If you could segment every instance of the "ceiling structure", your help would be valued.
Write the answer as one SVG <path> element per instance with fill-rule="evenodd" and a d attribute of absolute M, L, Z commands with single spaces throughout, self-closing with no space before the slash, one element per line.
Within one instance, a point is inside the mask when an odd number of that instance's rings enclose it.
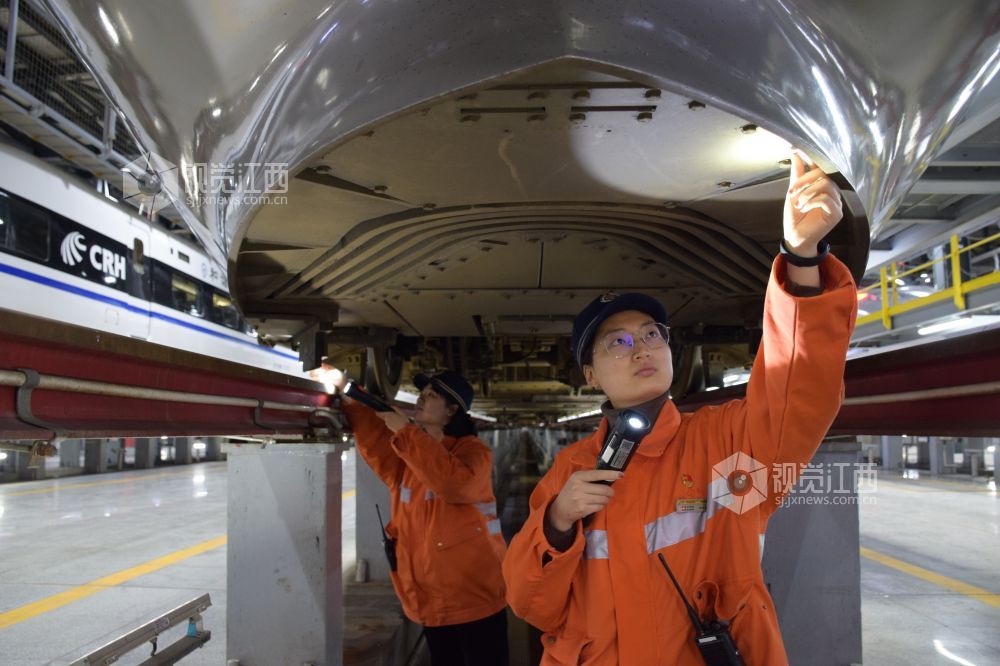
<path fill-rule="evenodd" d="M 479 410 L 512 422 L 546 422 L 593 409 L 600 397 L 585 389 L 567 349 L 572 317 L 591 299 L 607 290 L 640 290 L 662 299 L 670 313 L 675 355 L 675 396 L 730 384 L 749 365 L 759 334 L 763 289 L 780 235 L 781 206 L 787 182 L 787 143 L 748 120 L 692 95 L 677 93 L 634 71 L 563 57 L 464 88 L 370 124 L 296 165 L 284 196 L 261 207 L 233 233 L 229 258 L 234 296 L 266 337 L 295 344 L 313 364 L 325 355 L 374 384 L 394 388 L 418 371 L 454 367 L 475 381 Z M 948 142 L 870 241 L 864 207 L 844 180 L 848 216 L 831 238 L 835 249 L 858 276 L 989 225 L 1000 217 L 1000 85 L 995 79 L 951 120 Z M 107 180 L 108 174 L 65 149 L 66 135 L 114 167 L 114 151 L 131 158 L 111 114 L 83 113 L 97 125 L 85 128 L 113 151 L 97 151 L 66 131 L 74 94 L 99 109 L 101 87 L 78 62 L 40 10 L 22 1 L 13 77 L 2 77 L 3 128 L 23 142 L 28 118 L 42 118 L 58 137 L 26 134 L 79 168 Z M 864 346 L 906 343 L 906 335 L 872 329 Z M 9 25 L 10 0 L 0 0 L 0 28 Z M 828 156 L 812 151 L 813 157 L 830 169 Z"/>

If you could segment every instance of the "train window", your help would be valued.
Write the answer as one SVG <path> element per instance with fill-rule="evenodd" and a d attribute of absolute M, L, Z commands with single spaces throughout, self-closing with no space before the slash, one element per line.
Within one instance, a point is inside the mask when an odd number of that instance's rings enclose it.
<path fill-rule="evenodd" d="M 7 243 L 7 231 L 10 226 L 9 221 L 9 208 L 7 202 L 7 197 L 4 195 L 0 195 L 0 247 L 6 247 Z"/>
<path fill-rule="evenodd" d="M 138 238 L 134 239 L 133 247 L 132 260 L 133 270 L 140 275 L 145 273 L 145 267 L 144 262 L 145 258 L 144 251 L 144 244 L 142 240 Z"/>
<path fill-rule="evenodd" d="M 229 296 L 213 290 L 212 295 L 212 306 L 210 312 L 210 317 L 214 322 L 235 330 L 240 330 L 240 317 L 236 309 Z"/>
<path fill-rule="evenodd" d="M 187 314 L 198 317 L 203 317 L 204 315 L 200 294 L 201 290 L 200 285 L 196 282 L 176 273 L 171 276 L 171 293 L 173 302 L 171 307 Z"/>
<path fill-rule="evenodd" d="M 47 262 L 49 255 L 49 244 L 50 222 L 49 217 L 45 211 L 41 209 L 14 199 L 7 199 L 8 205 L 8 211 L 4 218 L 4 225 L 7 229 L 4 243 L 5 247 L 34 259 Z"/>

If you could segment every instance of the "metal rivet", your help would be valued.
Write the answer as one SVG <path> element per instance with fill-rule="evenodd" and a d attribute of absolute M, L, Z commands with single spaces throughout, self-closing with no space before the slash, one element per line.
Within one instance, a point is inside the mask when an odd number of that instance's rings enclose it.
<path fill-rule="evenodd" d="M 527 96 L 527 100 L 545 99 L 547 96 L 547 92 L 543 91 L 534 91 Z"/>
<path fill-rule="evenodd" d="M 570 122 L 575 123 L 580 123 L 586 120 L 586 113 L 577 112 L 570 114 L 569 118 Z"/>
<path fill-rule="evenodd" d="M 456 99 L 459 100 L 474 100 L 478 97 L 476 93 L 470 93 L 461 96 Z"/>
<path fill-rule="evenodd" d="M 679 204 L 679 203 L 675 201 L 667 201 L 663 203 L 663 206 L 667 208 L 674 208 L 680 205 Z"/>
<path fill-rule="evenodd" d="M 640 112 L 637 116 L 637 120 L 644 123 L 652 120 L 653 116 L 652 112 Z"/>
<path fill-rule="evenodd" d="M 732 182 L 731 181 L 723 180 L 723 181 L 718 181 L 717 186 L 723 188 L 727 188 L 732 186 Z"/>
<path fill-rule="evenodd" d="M 388 190 L 386 185 L 377 185 L 372 188 L 374 192 L 379 193 L 384 193 Z"/>
<path fill-rule="evenodd" d="M 547 118 L 547 114 L 533 114 L 528 116 L 527 122 L 532 123 L 538 123 L 543 121 Z"/>
<path fill-rule="evenodd" d="M 441 542 L 438 542 L 437 545 L 437 547 L 441 548 L 445 545 Z"/>
<path fill-rule="evenodd" d="M 466 114 L 461 116 L 460 122 L 465 123 L 478 122 L 481 116 L 478 114 Z"/>
<path fill-rule="evenodd" d="M 434 210 L 437 206 L 436 204 L 432 203 L 427 203 L 423 204 L 423 209 L 426 210 Z"/>
<path fill-rule="evenodd" d="M 687 105 L 690 110 L 704 109 L 706 105 L 703 103 L 695 100 L 691 100 Z"/>
<path fill-rule="evenodd" d="M 646 91 L 644 97 L 647 99 L 660 99 L 661 95 L 661 91 L 658 89 L 651 89 Z"/>
<path fill-rule="evenodd" d="M 757 124 L 749 123 L 744 125 L 740 128 L 741 132 L 745 134 L 750 134 L 754 133 L 758 128 Z"/>
<path fill-rule="evenodd" d="M 586 90 L 576 91 L 572 96 L 572 99 L 577 100 L 590 100 L 591 96 L 590 92 Z"/>
<path fill-rule="evenodd" d="M 791 160 L 789 159 L 783 159 L 778 162 L 779 167 L 784 168 L 790 168 L 791 166 Z"/>

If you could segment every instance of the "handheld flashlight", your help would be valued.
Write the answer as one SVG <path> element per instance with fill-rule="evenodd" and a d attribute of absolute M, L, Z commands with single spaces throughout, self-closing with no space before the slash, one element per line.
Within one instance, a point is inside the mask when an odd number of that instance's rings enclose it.
<path fill-rule="evenodd" d="M 640 442 L 651 430 L 650 420 L 636 410 L 623 409 L 610 429 L 597 459 L 596 470 L 611 470 L 623 472 L 637 449 Z"/>
<path fill-rule="evenodd" d="M 388 403 L 364 389 L 353 381 L 349 381 L 344 388 L 344 394 L 362 404 L 378 412 L 390 412 L 395 410 Z"/>

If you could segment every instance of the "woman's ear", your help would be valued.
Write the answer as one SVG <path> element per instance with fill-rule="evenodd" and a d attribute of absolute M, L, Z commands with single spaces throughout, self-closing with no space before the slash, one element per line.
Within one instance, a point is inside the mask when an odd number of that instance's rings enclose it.
<path fill-rule="evenodd" d="M 599 383 L 596 378 L 596 374 L 592 365 L 587 364 L 583 366 L 584 377 L 589 386 L 597 390 L 601 390 Z"/>
<path fill-rule="evenodd" d="M 457 405 L 447 404 L 447 412 L 449 420 L 455 416 L 459 409 Z"/>

